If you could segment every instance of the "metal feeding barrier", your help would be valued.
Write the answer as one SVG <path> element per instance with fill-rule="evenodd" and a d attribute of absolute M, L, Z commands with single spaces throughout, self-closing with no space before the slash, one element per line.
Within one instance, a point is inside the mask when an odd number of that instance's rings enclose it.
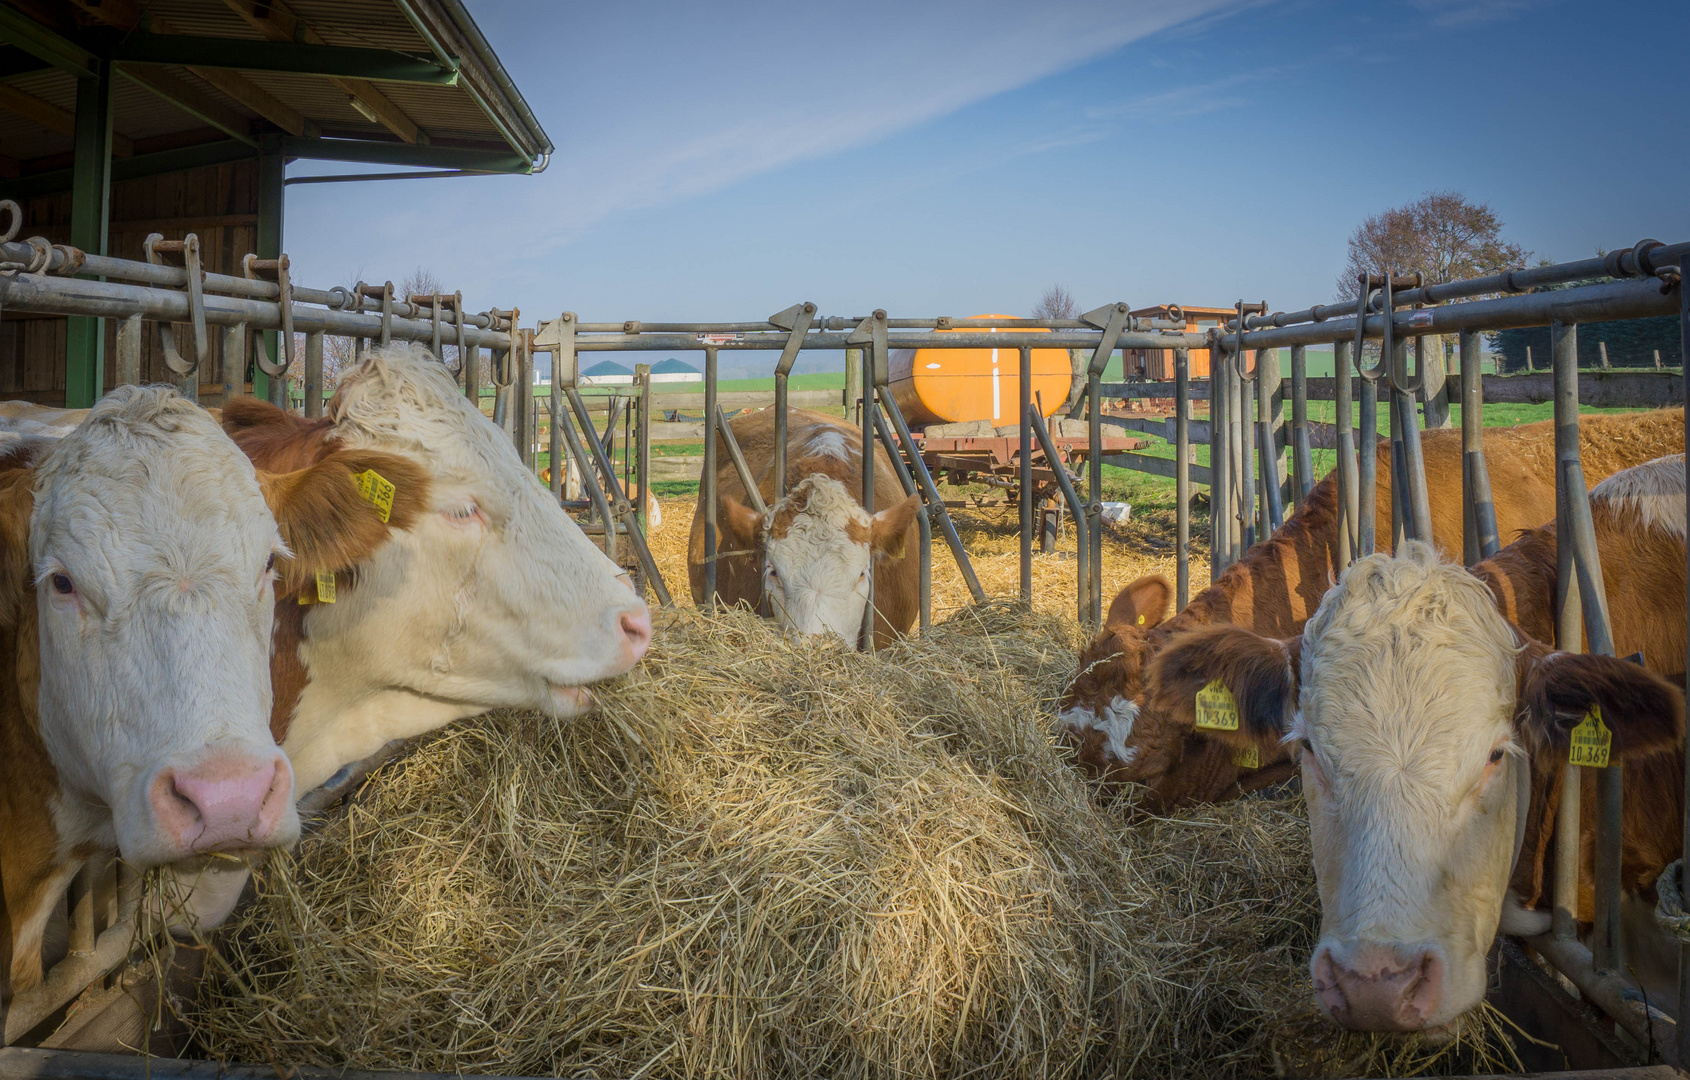
<path fill-rule="evenodd" d="M 720 538 L 716 527 L 718 452 L 725 453 L 754 510 L 765 511 L 787 493 L 790 376 L 802 351 L 858 351 L 864 360 L 860 400 L 843 395 L 845 414 L 859 406 L 865 508 L 875 507 L 874 446 L 884 449 L 903 495 L 920 495 L 920 627 L 931 624 L 932 544 L 942 537 L 972 597 L 986 598 L 925 455 L 892 389 L 891 350 L 1014 349 L 1020 360 L 1015 417 L 1021 600 L 1032 601 L 1036 458 L 1042 454 L 1055 494 L 1073 521 L 1076 615 L 1090 628 L 1102 623 L 1102 496 L 1105 464 L 1171 477 L 1175 482 L 1177 603 L 1189 601 L 1193 485 L 1209 486 L 1211 575 L 1216 578 L 1307 499 L 1317 483 L 1308 401 L 1332 400 L 1340 566 L 1384 546 L 1375 535 L 1380 383 L 1385 385 L 1395 540 L 1432 535 L 1417 403 L 1438 393 L 1424 337 L 1458 334 L 1465 563 L 1495 554 L 1500 543 L 1483 449 L 1480 333 L 1550 325 L 1555 410 L 1558 563 L 1557 626 L 1562 647 L 1577 648 L 1582 629 L 1596 653 L 1614 651 L 1578 446 L 1577 324 L 1678 314 L 1690 342 L 1690 311 L 1681 282 L 1690 265 L 1690 244 L 1643 243 L 1598 259 L 1505 273 L 1473 281 L 1427 285 L 1415 275 L 1377 274 L 1358 279 L 1356 300 L 1287 314 L 1240 301 L 1226 325 L 1192 333 L 1177 306 L 1145 319 L 1118 302 L 1070 319 L 828 317 L 812 303 L 796 304 L 761 321 L 708 323 L 583 323 L 571 312 L 524 329 L 518 310 L 465 311 L 461 293 L 396 296 L 391 283 L 319 290 L 294 284 L 287 259 L 244 259 L 242 276 L 205 273 L 197 238 L 147 240 L 145 262 L 96 256 L 38 238 L 16 241 L 21 216 L 13 204 L 0 203 L 10 227 L 0 236 L 0 310 L 114 318 L 119 382 L 139 381 L 145 322 L 155 322 L 164 364 L 196 396 L 201 373 L 217 375 L 226 397 L 244 392 L 247 362 L 271 378 L 271 400 L 286 405 L 285 375 L 301 335 L 302 413 L 315 418 L 324 409 L 324 336 L 352 338 L 356 356 L 370 343 L 400 340 L 458 349 L 454 376 L 478 405 L 484 381 L 495 387 L 493 415 L 528 465 L 536 465 L 542 417 L 549 424 L 550 490 L 616 558 L 627 551 L 660 604 L 675 602 L 644 538 L 651 477 L 652 376 L 642 363 L 628 393 L 610 402 L 602 433 L 580 389 L 578 357 L 589 352 L 702 352 L 704 465 L 700 481 L 706 603 L 713 603 Z M 1600 769 L 1596 785 L 1596 926 L 1589 949 L 1577 937 L 1579 771 L 1569 767 L 1559 807 L 1554 928 L 1532 945 L 1635 1040 L 1690 1062 L 1690 1029 L 1647 1005 L 1618 961 L 1620 769 Z M 0 1006 L 5 1045 L 27 1035 L 126 962 L 137 934 L 137 889 L 119 867 L 98 862 L 80 875 L 64 902 L 71 950 L 40 986 Z M 775 441 L 767 478 L 758 477 L 739 446 L 718 388 L 721 351 L 774 352 Z M 1034 349 L 1087 351 L 1083 386 L 1068 414 L 1086 420 L 1085 469 L 1071 472 L 1032 385 Z M 1171 351 L 1173 381 L 1103 382 L 1112 353 L 1130 348 Z M 1173 442 L 1174 461 L 1106 450 L 1104 430 L 1155 430 Z M 1109 400 L 1171 396 L 1175 415 L 1164 425 L 1106 413 Z M 1331 345 L 1335 367 L 1330 393 L 1311 393 L 1307 348 Z M 548 400 L 536 400 L 535 354 L 552 355 Z M 1211 376 L 1192 379 L 1193 349 L 1209 350 Z M 223 367 L 205 372 L 214 332 L 222 335 Z M 1690 954 L 1681 958 L 1680 1001 L 1690 1002 Z M 861 644 L 873 649 L 872 581 Z M 1290 379 L 1280 379 L 1279 348 L 1290 348 Z M 585 498 L 568 498 L 566 461 Z M 1210 446 L 1207 469 L 1193 458 L 1198 442 Z M 1203 398 L 1211 403 L 1207 421 L 1192 412 Z M 619 468 L 613 442 L 620 422 L 623 441 Z M 1360 404 L 1359 441 L 1351 408 Z"/>
<path fill-rule="evenodd" d="M 1204 335 L 1177 330 L 1168 320 L 1133 318 L 1123 302 L 1072 319 L 956 318 L 892 319 L 883 310 L 851 318 L 818 316 L 815 303 L 795 304 L 761 322 L 703 323 L 582 323 L 573 312 L 540 324 L 530 348 L 553 353 L 552 401 L 567 398 L 576 421 L 591 428 L 577 386 L 578 354 L 585 352 L 697 351 L 704 357 L 704 459 L 701 481 L 704 596 L 715 597 L 719 540 L 717 520 L 717 444 L 725 448 L 747 493 L 758 489 L 718 402 L 718 358 L 721 350 L 779 352 L 773 371 L 776 429 L 771 489 L 776 501 L 784 496 L 787 470 L 788 378 L 801 351 L 861 350 L 865 360 L 860 419 L 862 447 L 884 446 L 906 495 L 921 495 L 920 626 L 931 622 L 931 543 L 935 530 L 943 537 L 974 600 L 987 598 L 929 468 L 891 388 L 889 355 L 892 349 L 1016 349 L 1021 357 L 1019 418 L 1023 501 L 1031 501 L 1030 466 L 1036 445 L 1043 449 L 1081 541 L 1076 552 L 1078 618 L 1094 626 L 1102 620 L 1101 536 L 1102 418 L 1091 409 L 1088 498 L 1082 499 L 1064 466 L 1032 395 L 1030 354 L 1033 349 L 1085 349 L 1093 355 L 1087 369 L 1088 398 L 1101 401 L 1100 380 L 1110 356 L 1118 349 L 1187 349 L 1204 345 Z M 629 537 L 661 600 L 668 604 L 669 594 L 639 532 L 628 525 L 628 511 L 608 459 L 588 461 L 572 441 L 568 450 L 601 520 L 620 520 L 616 533 Z M 1029 513 L 1022 516 L 1022 599 L 1031 600 L 1032 532 Z M 874 504 L 874 454 L 863 453 L 862 502 L 871 512 Z M 862 635 L 865 648 L 873 648 L 872 565 Z M 604 481 L 611 497 L 599 507 L 598 482 Z M 642 416 L 649 410 L 649 387 L 641 391 Z M 554 427 L 568 433 L 571 420 L 563 415 Z M 649 439 L 639 453 L 649 456 Z"/>

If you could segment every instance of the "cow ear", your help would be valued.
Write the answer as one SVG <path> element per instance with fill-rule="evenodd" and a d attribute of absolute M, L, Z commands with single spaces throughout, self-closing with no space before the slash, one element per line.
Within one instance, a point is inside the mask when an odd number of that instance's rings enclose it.
<path fill-rule="evenodd" d="M 1165 619 L 1173 598 L 1173 588 L 1163 575 L 1155 574 L 1139 578 L 1123 588 L 1111 604 L 1105 619 L 1105 628 L 1118 635 L 1125 630 L 1148 630 L 1160 624 Z"/>
<path fill-rule="evenodd" d="M 722 495 L 719 502 L 717 519 L 722 541 L 727 542 L 718 546 L 749 550 L 753 548 L 762 528 L 763 516 L 729 495 Z"/>
<path fill-rule="evenodd" d="M 1147 681 L 1150 707 L 1203 734 L 1236 745 L 1276 745 L 1289 730 L 1298 694 L 1301 636 L 1283 640 L 1258 635 L 1237 625 L 1223 624 L 1200 628 L 1177 636 L 1150 661 Z M 1232 728 L 1210 724 L 1198 728 L 1198 694 L 1215 695 L 1217 685 L 1229 695 L 1236 710 L 1237 722 Z"/>
<path fill-rule="evenodd" d="M 907 533 L 916 516 L 922 509 L 922 500 L 920 494 L 912 494 L 897 505 L 873 515 L 870 540 L 872 554 L 901 559 L 905 553 Z"/>
<path fill-rule="evenodd" d="M 387 540 L 391 530 L 410 528 L 431 506 L 430 476 L 420 464 L 401 456 L 369 450 L 343 450 L 328 455 L 310 467 L 287 473 L 258 473 L 260 484 L 283 540 L 294 556 L 278 565 L 277 596 L 293 595 L 320 571 L 344 573 L 372 556 Z M 375 481 L 364 478 L 368 472 L 376 473 Z M 361 491 L 361 479 L 371 498 Z"/>
<path fill-rule="evenodd" d="M 1597 655 L 1554 651 L 1530 641 L 1517 663 L 1518 691 L 1515 722 L 1532 743 L 1563 752 L 1570 744 L 1572 730 L 1597 708 L 1604 726 L 1611 732 L 1613 751 L 1621 755 L 1638 754 L 1684 745 L 1685 704 L 1682 689 L 1631 660 Z"/>
<path fill-rule="evenodd" d="M 255 397 L 237 396 L 231 398 L 222 408 L 218 418 L 226 433 L 233 435 L 246 430 L 269 426 L 292 426 L 292 415 L 267 401 Z"/>

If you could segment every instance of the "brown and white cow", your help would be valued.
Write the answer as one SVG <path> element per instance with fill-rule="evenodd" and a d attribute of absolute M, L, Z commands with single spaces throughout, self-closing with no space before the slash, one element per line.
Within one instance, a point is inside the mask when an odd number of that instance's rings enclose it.
<path fill-rule="evenodd" d="M 1156 703 L 1151 673 L 1155 658 L 1185 635 L 1211 624 L 1233 624 L 1273 638 L 1297 634 L 1336 576 L 1337 547 L 1335 478 L 1329 476 L 1270 539 L 1257 545 L 1174 618 L 1167 617 L 1174 590 L 1160 575 L 1143 578 L 1124 587 L 1111 605 L 1103 630 L 1080 656 L 1076 676 L 1062 703 L 1059 722 L 1083 769 L 1109 786 L 1143 785 L 1143 808 L 1150 811 L 1229 799 L 1289 779 L 1295 768 L 1283 752 L 1269 748 L 1254 767 L 1239 763 L 1232 748 L 1205 736 Z M 1485 446 L 1500 533 L 1504 539 L 1554 517 L 1554 448 L 1550 421 L 1505 429 L 1486 429 Z M 1683 410 L 1582 417 L 1579 443 L 1587 479 L 1594 483 L 1622 469 L 1684 448 Z M 1422 436 L 1436 544 L 1445 555 L 1459 555 L 1462 539 L 1460 433 L 1453 430 L 1426 430 Z M 1378 536 L 1389 537 L 1390 469 L 1382 466 L 1378 479 Z M 1381 443 L 1381 461 L 1388 461 L 1387 445 Z"/>
<path fill-rule="evenodd" d="M 836 419 L 803 410 L 790 410 L 788 423 L 786 497 L 774 501 L 775 413 L 764 409 L 729 422 L 769 512 L 760 515 L 745 505 L 746 494 L 724 445 L 718 448 L 718 557 L 717 592 L 725 603 L 758 606 L 765 589 L 778 624 L 803 634 L 832 634 L 856 644 L 868 596 L 868 573 L 872 559 L 876 649 L 886 646 L 912 626 L 919 612 L 919 568 L 916 515 L 922 509 L 919 495 L 903 496 L 901 483 L 883 448 L 876 446 L 875 514 L 863 509 L 861 431 Z M 689 541 L 688 570 L 694 602 L 705 602 L 703 490 Z"/>
<path fill-rule="evenodd" d="M 1556 813 L 1571 731 L 1598 707 L 1625 787 L 1621 873 L 1624 889 L 1643 895 L 1681 850 L 1686 586 L 1684 463 L 1680 455 L 1617 474 L 1595 489 L 1592 504 L 1616 649 L 1641 651 L 1653 670 L 1626 660 L 1551 650 L 1556 556 L 1552 525 L 1531 533 L 1472 573 L 1440 559 L 1427 545 L 1409 544 L 1396 558 L 1380 555 L 1359 561 L 1323 601 L 1301 637 L 1279 642 L 1236 627 L 1217 627 L 1177 648 L 1201 653 L 1239 705 L 1240 730 L 1216 737 L 1248 748 L 1292 744 L 1300 759 L 1322 906 L 1322 931 L 1310 965 L 1317 995 L 1330 1016 L 1345 1026 L 1369 1030 L 1437 1029 L 1479 1002 L 1485 990 L 1485 957 L 1497 931 L 1532 934 L 1548 928 L 1548 883 L 1553 880 Z M 1593 917 L 1591 858 L 1595 786 L 1586 770 L 1580 919 Z M 1201 690 L 1200 675 L 1181 679 L 1187 696 Z"/>
<path fill-rule="evenodd" d="M 58 439 L 12 437 L 0 459 L 0 919 L 0 999 L 34 985 L 41 976 L 43 930 L 53 904 L 82 863 L 99 850 L 114 848 L 132 867 L 145 868 L 209 852 L 241 851 L 289 843 L 297 836 L 293 771 L 271 736 L 269 660 L 274 581 L 298 560 L 337 571 L 341 555 L 357 556 L 387 531 L 358 493 L 354 471 L 399 468 L 386 454 L 342 454 L 294 476 L 261 475 L 205 412 L 167 388 L 126 387 L 109 394 L 72 433 Z"/>

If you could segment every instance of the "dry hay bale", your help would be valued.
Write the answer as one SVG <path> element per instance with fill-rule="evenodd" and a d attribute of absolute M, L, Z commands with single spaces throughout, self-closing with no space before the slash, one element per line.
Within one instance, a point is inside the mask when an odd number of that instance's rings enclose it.
<path fill-rule="evenodd" d="M 196 1023 L 202 1046 L 222 1061 L 603 1077 L 1004 1077 L 1361 1075 L 1390 1043 L 1342 1036 L 1312 1016 L 1305 969 L 1316 909 L 1300 800 L 1256 799 L 1138 824 L 1098 807 L 1046 732 L 1077 643 L 1075 624 L 988 604 L 875 656 L 816 641 L 789 642 L 746 613 L 667 615 L 645 664 L 602 691 L 597 714 L 566 722 L 506 714 L 453 727 L 381 774 L 291 856 L 273 859 L 224 945 L 224 977 L 206 981 Z"/>

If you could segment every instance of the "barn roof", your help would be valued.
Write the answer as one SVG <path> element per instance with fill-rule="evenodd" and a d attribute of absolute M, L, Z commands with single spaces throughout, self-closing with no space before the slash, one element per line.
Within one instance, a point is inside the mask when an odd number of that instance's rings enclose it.
<path fill-rule="evenodd" d="M 583 370 L 581 374 L 585 376 L 632 375 L 632 369 L 627 366 L 612 360 L 604 360 Z"/>
<path fill-rule="evenodd" d="M 110 65 L 112 78 L 113 179 L 119 180 L 274 153 L 284 156 L 473 172 L 526 173 L 544 168 L 554 146 L 461 0 L 5 0 L 0 13 L 0 151 L 0 194 L 15 198 L 69 188 L 78 87 Z"/>

